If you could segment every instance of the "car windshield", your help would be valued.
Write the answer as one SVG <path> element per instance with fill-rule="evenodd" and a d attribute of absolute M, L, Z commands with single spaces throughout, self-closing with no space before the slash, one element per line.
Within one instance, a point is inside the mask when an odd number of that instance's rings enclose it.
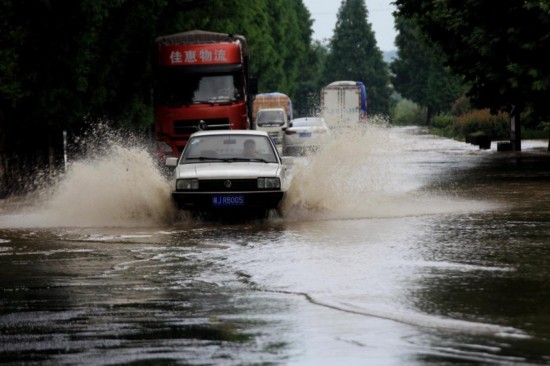
<path fill-rule="evenodd" d="M 190 139 L 184 150 L 180 164 L 222 162 L 243 162 L 278 163 L 277 155 L 270 140 L 267 136 L 257 135 L 235 134 L 222 134 L 218 135 L 211 135 L 195 136 Z"/>

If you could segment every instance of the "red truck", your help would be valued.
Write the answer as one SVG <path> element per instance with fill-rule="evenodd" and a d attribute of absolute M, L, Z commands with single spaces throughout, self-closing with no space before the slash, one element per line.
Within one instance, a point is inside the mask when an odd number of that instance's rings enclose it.
<path fill-rule="evenodd" d="M 155 76 L 155 135 L 159 160 L 163 161 L 167 157 L 179 157 L 191 134 L 200 130 L 241 129 L 249 129 L 252 121 L 252 101 L 257 89 L 257 81 L 249 76 L 249 52 L 247 42 L 244 36 L 195 30 L 186 32 L 163 36 L 156 38 L 157 58 Z"/>

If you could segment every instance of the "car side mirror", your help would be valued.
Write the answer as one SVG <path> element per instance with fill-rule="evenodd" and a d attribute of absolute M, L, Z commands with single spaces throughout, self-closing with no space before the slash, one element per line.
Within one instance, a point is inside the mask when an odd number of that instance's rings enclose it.
<path fill-rule="evenodd" d="M 167 157 L 166 160 L 165 165 L 168 167 L 176 167 L 178 162 L 178 158 L 172 157 Z"/>

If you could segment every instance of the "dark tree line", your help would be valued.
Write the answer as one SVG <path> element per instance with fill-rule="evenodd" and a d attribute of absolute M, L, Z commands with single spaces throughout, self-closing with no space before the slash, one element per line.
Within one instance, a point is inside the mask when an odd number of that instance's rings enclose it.
<path fill-rule="evenodd" d="M 249 42 L 251 57 L 251 72 L 259 78 L 259 92 L 280 91 L 290 95 L 299 113 L 311 113 L 323 83 L 338 79 L 384 78 L 387 72 L 366 19 L 356 20 L 358 32 L 367 42 L 354 41 L 354 47 L 365 48 L 361 55 L 378 64 L 370 67 L 364 59 L 348 76 L 329 66 L 324 74 L 324 63 L 331 54 L 330 48 L 312 40 L 312 21 L 310 13 L 300 0 L 259 0 L 250 2 L 238 0 L 81 0 L 69 1 L 5 0 L 0 3 L 0 170 L 1 194 L 17 188 L 19 178 L 27 170 L 36 166 L 53 168 L 61 162 L 62 131 L 67 131 L 69 136 L 77 136 L 86 126 L 86 121 L 107 120 L 119 127 L 144 133 L 150 130 L 153 120 L 153 80 L 152 76 L 154 41 L 158 36 L 196 29 L 245 35 Z M 339 36 L 330 45 L 336 52 L 352 56 L 339 45 L 355 35 L 348 30 L 346 35 Z M 346 7 L 364 7 L 363 0 L 343 0 L 339 17 L 350 15 Z M 379 110 L 388 112 L 388 100 L 382 89 L 373 86 L 373 94 L 379 93 Z M 367 17 L 366 10 L 352 15 Z M 375 71 L 377 67 L 383 68 L 380 74 Z"/>

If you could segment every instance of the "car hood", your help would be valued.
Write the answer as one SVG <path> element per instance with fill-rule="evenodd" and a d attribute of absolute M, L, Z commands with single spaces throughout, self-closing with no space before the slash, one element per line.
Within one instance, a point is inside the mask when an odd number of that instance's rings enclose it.
<path fill-rule="evenodd" d="M 280 176 L 281 172 L 281 165 L 274 163 L 242 162 L 225 163 L 227 162 L 221 162 L 219 163 L 208 163 L 188 164 L 178 165 L 176 172 L 176 178 L 188 178 L 211 179 L 223 179 L 227 178 L 236 179 L 242 179 L 262 177 L 269 177 Z"/>

